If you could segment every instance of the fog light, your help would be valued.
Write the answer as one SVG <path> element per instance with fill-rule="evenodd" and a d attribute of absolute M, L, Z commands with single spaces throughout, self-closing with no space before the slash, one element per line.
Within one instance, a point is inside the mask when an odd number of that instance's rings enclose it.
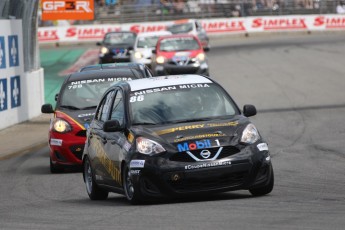
<path fill-rule="evenodd" d="M 176 182 L 177 181 L 181 179 L 180 175 L 176 173 L 174 174 L 172 174 L 171 179 L 171 180 Z"/>
<path fill-rule="evenodd" d="M 268 156 L 264 159 L 268 162 L 270 161 L 270 156 Z"/>

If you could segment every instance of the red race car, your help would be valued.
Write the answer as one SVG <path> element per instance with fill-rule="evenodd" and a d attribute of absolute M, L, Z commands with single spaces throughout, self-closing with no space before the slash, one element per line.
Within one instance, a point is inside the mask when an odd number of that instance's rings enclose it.
<path fill-rule="evenodd" d="M 86 138 L 86 131 L 93 116 L 100 99 L 105 91 L 114 83 L 118 81 L 124 81 L 141 78 L 152 77 L 150 71 L 143 65 L 131 63 L 127 65 L 121 64 L 104 65 L 85 67 L 78 72 L 72 74 L 66 78 L 59 92 L 54 99 L 57 101 L 54 111 L 52 104 L 44 104 L 41 109 L 42 113 L 53 113 L 49 130 L 50 166 L 50 172 L 55 173 L 61 172 L 67 167 L 76 166 L 80 166 Z"/>
<path fill-rule="evenodd" d="M 210 49 L 206 46 L 204 49 L 200 41 L 195 35 L 185 34 L 177 34 L 179 35 L 164 36 L 159 38 L 156 45 L 156 49 L 152 51 L 154 54 L 152 58 L 152 70 L 153 74 L 159 76 L 164 75 L 187 74 L 192 74 L 209 75 L 209 68 L 205 52 L 206 52 Z"/>

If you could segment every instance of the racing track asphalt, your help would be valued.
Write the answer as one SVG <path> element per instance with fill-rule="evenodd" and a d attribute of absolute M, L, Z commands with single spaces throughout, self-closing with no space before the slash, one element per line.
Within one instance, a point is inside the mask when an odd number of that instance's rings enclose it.
<path fill-rule="evenodd" d="M 0 131 L 1 153 L 6 147 L 8 152 L 14 151 L 16 157 L 0 161 L 0 229 L 165 229 L 282 229 L 343 230 L 345 225 L 344 164 L 345 134 L 344 120 L 345 106 L 345 72 L 343 58 L 345 54 L 344 34 L 323 35 L 285 36 L 267 38 L 263 37 L 243 39 L 237 38 L 221 41 L 217 46 L 213 44 L 209 54 L 212 76 L 227 89 L 241 107 L 248 102 L 257 106 L 258 114 L 252 119 L 268 142 L 276 175 L 276 185 L 271 195 L 252 198 L 247 191 L 240 191 L 181 200 L 141 206 L 130 206 L 123 196 L 112 194 L 108 200 L 92 202 L 87 197 L 80 173 L 49 174 L 48 148 L 39 146 L 46 144 L 49 116 L 38 118 Z M 24 140 L 32 149 L 27 154 L 9 147 L 24 145 Z M 37 148 L 33 148 L 34 139 L 38 140 Z"/>

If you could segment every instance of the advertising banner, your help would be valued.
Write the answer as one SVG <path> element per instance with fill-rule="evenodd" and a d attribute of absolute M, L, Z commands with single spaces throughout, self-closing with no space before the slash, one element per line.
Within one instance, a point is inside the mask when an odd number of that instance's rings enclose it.
<path fill-rule="evenodd" d="M 345 29 L 345 15 L 285 15 L 281 16 L 262 16 L 256 17 L 234 18 L 201 19 L 199 20 L 209 35 L 234 34 L 264 32 L 278 32 L 301 31 L 316 31 L 337 30 L 341 30 Z M 43 27 L 38 29 L 38 38 L 41 43 L 58 42 L 75 42 L 98 41 L 102 39 L 105 33 L 112 31 L 130 30 L 137 33 L 146 32 L 152 32 L 165 30 L 167 26 L 176 23 L 173 21 L 162 21 L 160 22 L 155 22 L 115 24 L 88 25 L 60 27 Z"/>
<path fill-rule="evenodd" d="M 94 20 L 94 0 L 41 0 L 42 20 Z"/>

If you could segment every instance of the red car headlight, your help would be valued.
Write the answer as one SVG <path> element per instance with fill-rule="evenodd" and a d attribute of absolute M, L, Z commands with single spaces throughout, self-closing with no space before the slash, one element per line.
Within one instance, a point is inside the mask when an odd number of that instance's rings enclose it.
<path fill-rule="evenodd" d="M 53 122 L 53 130 L 59 133 L 66 133 L 71 131 L 72 129 L 71 125 L 66 121 L 62 119 L 58 118 L 56 118 Z"/>

